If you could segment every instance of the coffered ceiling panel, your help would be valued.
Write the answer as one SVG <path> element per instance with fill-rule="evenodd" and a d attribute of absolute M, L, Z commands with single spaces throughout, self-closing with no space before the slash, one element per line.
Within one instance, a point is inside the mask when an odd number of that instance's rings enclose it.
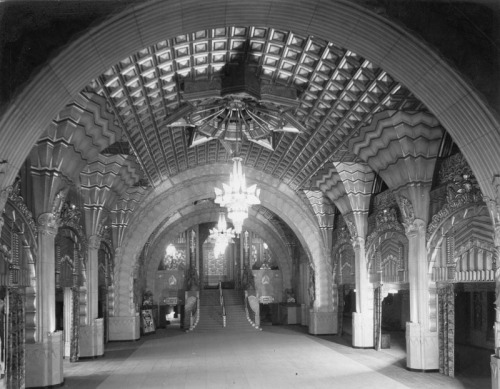
<path fill-rule="evenodd" d="M 327 161 L 351 161 L 356 159 L 346 148 L 347 141 L 363 126 L 370 122 L 374 112 L 390 109 L 416 111 L 426 109 L 405 87 L 376 65 L 353 52 L 316 37 L 298 35 L 293 32 L 268 28 L 239 26 L 204 30 L 167 39 L 125 58 L 89 84 L 84 91 L 105 96 L 108 110 L 116 116 L 116 124 L 124 129 L 124 139 L 104 152 L 113 154 L 126 152 L 135 155 L 143 171 L 143 178 L 152 186 L 156 186 L 166 179 L 198 165 L 229 161 L 231 156 L 226 145 L 217 138 L 189 147 L 196 128 L 189 122 L 191 113 L 197 108 L 214 100 L 213 92 L 221 93 L 214 85 L 233 76 L 228 73 L 228 65 L 252 72 L 256 77 L 245 86 L 250 91 L 256 84 L 260 90 L 277 88 L 288 89 L 297 97 L 292 104 L 283 105 L 281 100 L 271 101 L 261 93 L 247 94 L 225 92 L 218 96 L 219 102 L 252 99 L 252 104 L 273 110 L 273 114 L 281 115 L 284 124 L 299 131 L 295 132 L 282 131 L 279 124 L 271 134 L 265 133 L 271 148 L 243 138 L 239 152 L 244 164 L 277 177 L 295 190 L 309 188 L 311 178 Z M 186 98 L 186 87 L 200 84 L 213 85 L 197 98 Z"/>

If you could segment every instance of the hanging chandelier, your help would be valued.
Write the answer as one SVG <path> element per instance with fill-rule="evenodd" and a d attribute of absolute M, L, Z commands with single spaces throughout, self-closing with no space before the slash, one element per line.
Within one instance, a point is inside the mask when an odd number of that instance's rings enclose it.
<path fill-rule="evenodd" d="M 229 185 L 223 183 L 223 190 L 216 187 L 214 188 L 216 195 L 215 202 L 228 209 L 228 216 L 233 223 L 236 234 L 240 234 L 241 233 L 244 220 L 248 217 L 248 210 L 250 206 L 260 204 L 259 195 L 260 195 L 260 191 L 255 184 L 247 188 L 246 183 L 245 175 L 243 174 L 241 162 L 243 160 L 239 157 L 235 157 L 233 160 L 233 171 L 230 175 Z"/>
<path fill-rule="evenodd" d="M 235 235 L 233 228 L 228 228 L 227 225 L 224 213 L 222 211 L 219 216 L 217 227 L 209 230 L 210 232 L 209 238 L 215 240 L 214 253 L 216 258 L 223 254 L 224 254 L 229 243 L 233 243 L 233 239 Z"/>

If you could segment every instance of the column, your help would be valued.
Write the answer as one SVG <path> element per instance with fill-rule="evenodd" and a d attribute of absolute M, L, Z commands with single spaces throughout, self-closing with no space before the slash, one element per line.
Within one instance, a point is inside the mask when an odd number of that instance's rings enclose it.
<path fill-rule="evenodd" d="M 495 282 L 496 286 L 495 291 L 496 298 L 495 303 L 495 322 L 494 327 L 495 353 L 490 358 L 491 375 L 492 389 L 500 389 L 500 204 L 500 176 L 495 176 L 493 180 L 493 185 L 495 189 L 496 196 L 496 200 L 486 200 L 494 226 L 494 243 L 496 251 L 495 268 Z"/>
<path fill-rule="evenodd" d="M 430 332 L 429 304 L 430 300 L 429 287 L 429 280 L 426 247 L 426 224 L 423 220 L 415 219 L 414 221 L 405 225 L 406 231 L 406 235 L 409 241 L 409 250 L 408 271 L 410 290 L 410 322 L 407 323 L 406 330 L 407 360 L 407 368 L 417 370 L 434 370 L 439 368 L 438 331 Z"/>
<path fill-rule="evenodd" d="M 356 310 L 353 314 L 352 319 L 352 331 L 353 329 L 352 341 L 353 347 L 364 348 L 370 348 L 374 347 L 374 333 L 373 300 L 373 289 L 369 281 L 365 251 L 365 239 L 358 236 L 352 239 L 355 256 L 355 273 L 356 295 Z"/>
<path fill-rule="evenodd" d="M 73 319 L 72 315 L 73 307 L 73 297 L 71 288 L 65 286 L 64 291 L 64 351 L 64 356 L 67 360 L 71 355 L 72 329 Z"/>
<path fill-rule="evenodd" d="M 101 238 L 97 235 L 91 235 L 88 240 L 87 271 L 87 325 L 80 327 L 80 336 L 79 343 L 80 357 L 95 357 L 104 355 L 104 334 L 103 319 L 98 319 L 98 251 L 100 246 Z"/>
<path fill-rule="evenodd" d="M 36 333 L 36 343 L 26 344 L 26 387 L 38 387 L 60 385 L 63 381 L 63 345 L 62 332 L 56 332 L 55 311 L 55 238 L 58 226 L 56 216 L 52 213 L 43 213 L 38 218 L 38 249 L 39 255 L 36 262 L 37 283 L 36 287 L 37 311 L 37 319 L 38 327 Z"/>

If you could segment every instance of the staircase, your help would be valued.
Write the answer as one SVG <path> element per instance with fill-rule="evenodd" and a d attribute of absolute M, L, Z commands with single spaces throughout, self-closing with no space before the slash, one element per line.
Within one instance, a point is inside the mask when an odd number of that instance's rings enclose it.
<path fill-rule="evenodd" d="M 222 310 L 219 299 L 219 290 L 215 289 L 206 289 L 201 291 L 200 296 L 200 300 L 199 313 L 200 317 L 197 325 L 194 330 L 198 332 L 207 332 L 223 330 L 223 325 Z"/>
<path fill-rule="evenodd" d="M 226 328 L 231 330 L 235 330 L 245 332 L 253 332 L 257 330 L 249 323 L 246 314 L 244 304 L 244 298 L 243 291 L 237 290 L 227 290 L 226 288 L 223 292 L 226 310 Z"/>
<path fill-rule="evenodd" d="M 198 324 L 193 331 L 200 332 L 219 332 L 223 331 L 250 332 L 255 332 L 256 330 L 248 321 L 245 310 L 243 292 L 239 290 L 234 290 L 224 289 L 223 291 L 226 313 L 226 327 L 223 327 L 222 309 L 220 305 L 219 296 L 219 290 L 208 290 L 206 289 L 202 291 L 200 298 L 200 318 Z"/>

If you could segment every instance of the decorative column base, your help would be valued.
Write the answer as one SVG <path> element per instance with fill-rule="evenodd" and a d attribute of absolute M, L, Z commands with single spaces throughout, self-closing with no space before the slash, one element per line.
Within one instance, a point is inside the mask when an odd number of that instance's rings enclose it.
<path fill-rule="evenodd" d="M 309 309 L 307 305 L 305 304 L 301 304 L 301 325 L 306 326 L 308 326 L 309 320 Z"/>
<path fill-rule="evenodd" d="M 64 343 L 62 339 L 62 332 L 58 331 L 50 334 L 45 342 L 39 343 L 28 343 L 25 345 L 26 349 L 25 354 L 26 365 L 25 370 L 25 387 L 48 387 L 62 384 L 64 380 L 63 369 L 63 349 Z"/>
<path fill-rule="evenodd" d="M 490 361 L 491 371 L 491 379 L 492 383 L 491 388 L 494 389 L 500 389 L 500 358 L 495 355 L 491 355 Z"/>
<path fill-rule="evenodd" d="M 439 352 L 438 333 L 434 332 L 424 331 L 419 323 L 406 322 L 406 334 L 407 368 L 413 370 L 425 371 L 430 370 L 439 370 Z"/>
<path fill-rule="evenodd" d="M 104 354 L 104 336 L 103 319 L 95 319 L 91 325 L 87 326 L 81 326 L 79 330 L 79 358 L 89 358 L 101 356 Z"/>
<path fill-rule="evenodd" d="M 140 319 L 139 314 L 135 316 L 129 316 L 109 317 L 109 341 L 121 341 L 136 340 L 140 338 Z"/>
<path fill-rule="evenodd" d="M 364 313 L 352 312 L 352 343 L 353 347 L 364 348 L 374 348 L 374 319 L 372 313 Z"/>
<path fill-rule="evenodd" d="M 327 312 L 314 311 L 313 309 L 310 309 L 309 314 L 309 333 L 315 335 L 332 334 L 336 334 L 338 329 L 338 324 L 336 318 L 336 316 L 333 311 Z"/>

